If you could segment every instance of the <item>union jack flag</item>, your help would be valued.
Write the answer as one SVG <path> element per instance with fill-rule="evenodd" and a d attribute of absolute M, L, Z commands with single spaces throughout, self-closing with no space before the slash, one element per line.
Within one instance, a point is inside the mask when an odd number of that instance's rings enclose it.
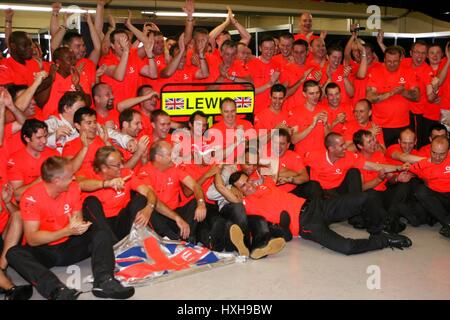
<path fill-rule="evenodd" d="M 166 98 L 165 100 L 166 110 L 183 110 L 185 107 L 185 99 L 183 98 Z"/>
<path fill-rule="evenodd" d="M 191 273 L 195 271 L 201 271 L 228 264 L 235 263 L 237 256 L 233 253 L 221 253 L 212 251 L 207 248 L 180 241 L 175 241 L 163 239 L 157 235 L 154 231 L 147 228 L 137 228 L 134 226 L 128 236 L 114 246 L 115 256 L 115 277 L 125 285 L 144 285 L 150 282 L 155 281 L 163 277 L 166 278 L 177 277 L 181 271 L 185 271 L 189 269 Z"/>
<path fill-rule="evenodd" d="M 252 98 L 250 97 L 237 97 L 236 99 L 235 97 L 236 108 L 247 108 L 251 107 L 252 102 Z"/>

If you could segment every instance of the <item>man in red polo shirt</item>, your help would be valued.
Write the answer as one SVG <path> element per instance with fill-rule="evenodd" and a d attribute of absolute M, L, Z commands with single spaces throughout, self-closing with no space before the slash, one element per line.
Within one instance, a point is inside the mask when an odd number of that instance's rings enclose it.
<path fill-rule="evenodd" d="M 400 135 L 398 140 L 398 144 L 391 145 L 386 151 L 386 157 L 389 163 L 400 165 L 404 163 L 408 163 L 412 164 L 424 159 L 420 154 L 418 150 L 414 149 L 417 143 L 417 138 L 415 133 L 411 128 L 406 128 L 400 132 Z"/>
<path fill-rule="evenodd" d="M 288 111 L 284 106 L 284 101 L 286 94 L 286 89 L 283 85 L 279 84 L 275 84 L 271 89 L 271 100 L 269 108 L 263 110 L 256 114 L 254 121 L 255 125 L 255 129 L 265 129 L 269 130 L 277 128 L 288 128 L 288 122 L 293 113 Z"/>
<path fill-rule="evenodd" d="M 2 59 L 0 63 L 0 85 L 7 85 L 11 84 L 31 86 L 34 80 L 34 73 L 37 73 L 41 71 L 39 65 L 36 60 L 32 59 L 32 42 L 27 33 L 20 31 L 14 31 L 11 35 L 9 41 L 9 48 L 11 56 L 10 58 Z"/>
<path fill-rule="evenodd" d="M 280 54 L 276 55 L 272 58 L 272 60 L 277 66 L 279 70 L 283 70 L 286 69 L 286 65 L 292 62 L 293 62 L 292 49 L 293 49 L 294 37 L 290 32 L 284 32 L 280 34 L 279 39 L 279 44 Z"/>
<path fill-rule="evenodd" d="M 21 139 L 25 147 L 10 156 L 7 165 L 8 178 L 14 190 L 14 195 L 17 200 L 19 200 L 24 192 L 30 187 L 40 181 L 40 169 L 41 165 L 47 158 L 59 154 L 56 150 L 51 149 L 46 146 L 47 140 L 47 126 L 44 122 L 34 119 L 27 119 L 23 125 L 21 131 Z"/>
<path fill-rule="evenodd" d="M 292 52 L 293 61 L 287 64 L 280 75 L 280 83 L 284 85 L 287 89 L 286 102 L 285 102 L 287 109 L 295 111 L 298 107 L 304 104 L 305 100 L 302 90 L 303 84 L 306 80 L 317 80 L 312 72 L 314 68 L 309 66 L 306 61 L 309 45 L 305 40 L 299 39 L 294 42 Z"/>
<path fill-rule="evenodd" d="M 159 105 L 159 98 L 158 94 L 154 90 L 152 86 L 148 85 L 143 85 L 139 87 L 137 93 L 137 97 L 131 98 L 123 101 L 117 104 L 117 110 L 121 112 L 130 108 L 132 108 L 140 112 L 142 116 L 142 133 L 145 135 L 151 136 L 153 131 L 153 127 L 151 123 L 151 116 L 152 112 L 160 108 Z"/>
<path fill-rule="evenodd" d="M 320 103 L 321 93 L 321 89 L 317 81 L 309 80 L 303 84 L 303 94 L 306 101 L 304 105 L 298 107 L 289 121 L 289 125 L 293 130 L 292 143 L 295 143 L 295 151 L 302 156 L 307 152 L 323 149 L 323 144 L 319 142 L 324 140 L 325 135 L 329 132 L 328 115 L 323 104 Z"/>
<path fill-rule="evenodd" d="M 431 150 L 431 143 L 434 138 L 438 136 L 443 136 L 448 137 L 448 132 L 446 128 L 443 124 L 438 123 L 430 127 L 430 131 L 428 135 L 429 137 L 429 144 L 423 146 L 419 151 L 419 155 L 428 158 L 430 154 Z"/>
<path fill-rule="evenodd" d="M 137 145 L 135 150 L 130 151 L 120 147 L 116 145 L 115 146 L 122 154 L 124 159 L 125 167 L 127 168 L 139 170 L 142 164 L 146 164 L 148 161 L 148 148 L 150 145 L 150 137 L 142 134 L 142 118 L 141 113 L 133 109 L 128 109 L 120 113 L 119 119 L 120 125 L 120 129 L 122 134 L 127 135 L 137 140 Z"/>
<path fill-rule="evenodd" d="M 346 124 L 342 134 L 346 143 L 348 151 L 356 151 L 356 148 L 353 143 L 353 134 L 359 130 L 367 130 L 372 132 L 376 139 L 378 143 L 378 148 L 383 152 L 385 151 L 383 131 L 382 132 L 381 128 L 371 121 L 372 111 L 372 104 L 368 99 L 363 99 L 358 101 L 355 105 L 353 110 L 354 120 L 350 121 Z"/>
<path fill-rule="evenodd" d="M 345 238 L 329 228 L 332 223 L 343 221 L 359 213 L 361 207 L 367 199 L 367 195 L 362 193 L 356 198 L 343 197 L 329 200 L 315 199 L 310 202 L 281 190 L 270 184 L 256 186 L 251 183 L 244 172 L 235 172 L 230 177 L 230 183 L 242 192 L 243 200 L 236 196 L 229 195 L 230 201 L 244 204 L 248 215 L 260 215 L 264 217 L 270 222 L 278 223 L 279 212 L 287 211 L 292 218 L 290 226 L 294 235 L 300 234 L 303 239 L 312 240 L 327 248 L 347 255 L 361 253 L 384 248 L 389 246 L 400 248 L 412 246 L 412 242 L 407 237 L 383 232 L 374 233 L 367 239 L 357 239 Z"/>
<path fill-rule="evenodd" d="M 306 199 L 310 199 L 322 196 L 322 189 L 317 181 L 310 181 L 308 173 L 304 165 L 302 157 L 297 153 L 289 149 L 291 141 L 291 137 L 288 131 L 282 128 L 281 128 L 273 139 L 277 143 L 279 148 L 278 152 L 279 162 L 277 181 L 279 188 L 287 192 L 289 192 Z"/>
<path fill-rule="evenodd" d="M 134 96 L 141 82 L 140 77 L 143 76 L 155 79 L 157 78 L 157 67 L 154 59 L 153 52 L 154 39 L 153 34 L 148 37 L 148 41 L 144 45 L 145 51 L 148 59 L 142 60 L 139 56 L 136 48 L 132 48 L 127 34 L 125 30 L 117 29 L 111 33 L 110 37 L 112 52 L 106 56 L 102 57 L 99 64 L 108 66 L 105 73 L 100 80 L 110 85 L 114 94 L 116 102 L 119 102 Z"/>
<path fill-rule="evenodd" d="M 10 249 L 7 254 L 7 259 L 13 268 L 35 287 L 44 298 L 58 300 L 75 300 L 82 293 L 74 289 L 68 289 L 49 268 L 56 266 L 69 266 L 91 257 L 94 285 L 92 292 L 96 297 L 107 298 L 126 299 L 134 295 L 134 287 L 124 288 L 114 277 L 114 259 L 113 244 L 109 232 L 98 225 L 93 218 L 91 223 L 84 220 L 82 211 L 81 192 L 78 184 L 73 181 L 73 173 L 69 160 L 59 157 L 51 157 L 42 164 L 42 181 L 27 190 L 20 204 L 25 236 L 28 244 L 24 246 L 18 245 Z"/>
<path fill-rule="evenodd" d="M 93 166 L 89 171 L 80 172 L 77 176 L 77 180 L 83 193 L 84 198 L 83 209 L 84 212 L 92 212 L 101 224 L 112 231 L 112 237 L 114 244 L 129 234 L 134 223 L 138 227 L 147 226 L 152 215 L 156 215 L 163 214 L 170 219 L 175 221 L 180 230 L 180 237 L 185 240 L 189 235 L 189 225 L 179 216 L 173 211 L 168 208 L 163 202 L 158 200 L 153 190 L 134 174 L 134 172 L 124 167 L 122 156 L 118 150 L 110 146 L 105 146 L 97 150 Z M 137 191 L 137 194 L 132 197 L 131 190 Z"/>
<path fill-rule="evenodd" d="M 449 216 L 450 202 L 449 196 L 450 190 L 450 158 L 448 157 L 449 147 L 449 142 L 446 136 L 438 136 L 432 141 L 430 157 L 416 163 L 410 167 L 409 171 L 415 174 L 426 183 L 419 186 L 414 192 L 416 197 L 429 214 L 436 218 L 442 226 L 440 233 L 445 237 L 450 238 L 450 214 Z"/>
<path fill-rule="evenodd" d="M 328 114 L 328 122 L 330 125 L 330 130 L 334 132 L 342 134 L 345 130 L 348 122 L 352 120 L 352 109 L 350 103 L 346 102 L 342 99 L 341 89 L 337 83 L 331 82 L 325 88 L 325 92 L 327 104 L 326 111 Z"/>
<path fill-rule="evenodd" d="M 326 72 L 327 82 L 321 87 L 325 87 L 332 82 L 338 85 L 340 88 L 342 102 L 346 104 L 350 104 L 353 97 L 355 91 L 353 83 L 355 78 L 352 72 L 352 67 L 342 65 L 343 55 L 343 48 L 336 46 L 332 46 L 327 49 L 328 55 L 328 64 L 326 68 Z"/>
<path fill-rule="evenodd" d="M 311 13 L 307 12 L 305 12 L 300 15 L 298 26 L 299 26 L 299 31 L 294 37 L 295 40 L 301 39 L 306 41 L 310 44 L 312 40 L 319 38 L 319 37 L 313 34 L 312 26 L 313 20 Z M 326 32 L 321 32 L 320 37 L 324 39 L 325 39 L 326 36 Z"/>
<path fill-rule="evenodd" d="M 191 232 L 189 238 L 190 243 L 196 243 L 196 228 L 198 223 L 204 220 L 207 214 L 207 210 L 205 204 L 205 198 L 201 186 L 198 185 L 195 180 L 179 167 L 174 165 L 172 158 L 172 147 L 167 141 L 159 141 L 153 143 L 150 149 L 149 163 L 141 168 L 138 175 L 146 184 L 152 187 L 158 198 L 167 205 L 170 209 L 175 211 L 189 224 Z M 179 239 L 179 227 L 165 217 L 161 216 L 152 216 L 151 223 L 156 232 L 162 236 L 167 236 L 171 239 Z M 196 198 L 180 208 L 180 193 L 182 189 L 181 184 L 193 191 Z"/>
<path fill-rule="evenodd" d="M 367 99 L 373 103 L 373 120 L 377 125 L 382 126 L 386 148 L 395 143 L 401 130 L 410 125 L 409 112 L 411 106 L 411 102 L 416 102 L 420 100 L 420 94 L 416 76 L 412 70 L 402 67 L 401 66 L 402 51 L 397 47 L 388 47 L 385 52 L 385 60 L 384 64 L 372 70 L 367 86 Z"/>
<path fill-rule="evenodd" d="M 274 84 L 278 82 L 280 75 L 280 71 L 277 65 L 272 60 L 275 48 L 275 43 L 273 38 L 269 36 L 263 36 L 259 44 L 260 55 L 258 58 L 251 60 L 248 64 L 248 72 L 252 77 L 255 88 L 255 107 L 254 112 L 257 113 L 266 109 L 270 103 L 270 89 Z"/>
<path fill-rule="evenodd" d="M 66 91 L 77 91 L 81 93 L 85 96 L 85 100 L 88 105 L 90 105 L 90 95 L 92 82 L 91 84 L 86 74 L 81 74 L 75 67 L 76 59 L 74 54 L 68 47 L 59 47 L 53 54 L 53 58 L 57 69 L 56 73 L 50 72 L 49 77 L 51 80 L 49 87 L 38 94 L 40 103 L 44 101 L 46 102 L 43 108 L 43 114 L 46 119 L 50 116 L 58 114 L 58 105 L 59 101 Z"/>
<path fill-rule="evenodd" d="M 411 126 L 415 132 L 418 139 L 418 149 L 427 143 L 427 132 L 423 132 L 423 114 L 427 104 L 427 86 L 432 82 L 433 74 L 433 70 L 426 62 L 428 47 L 427 43 L 419 40 L 412 44 L 410 52 L 411 58 L 405 58 L 401 61 L 403 66 L 410 69 L 415 73 L 419 90 L 420 90 L 420 97 L 419 101 L 410 103 L 410 122 Z"/>
<path fill-rule="evenodd" d="M 115 98 L 111 87 L 108 83 L 99 82 L 92 87 L 93 103 L 93 108 L 97 114 L 97 122 L 102 125 L 104 125 L 109 128 L 116 129 L 119 127 L 119 113 L 114 104 Z"/>
<path fill-rule="evenodd" d="M 74 115 L 74 125 L 81 136 L 65 144 L 63 149 L 62 156 L 70 159 L 75 158 L 79 158 L 82 153 L 85 156 L 81 166 L 74 170 L 74 174 L 79 170 L 85 170 L 92 167 L 96 152 L 100 147 L 111 144 L 108 140 L 108 135 L 105 128 L 100 128 L 96 120 L 96 112 L 88 107 L 84 107 L 77 110 Z"/>

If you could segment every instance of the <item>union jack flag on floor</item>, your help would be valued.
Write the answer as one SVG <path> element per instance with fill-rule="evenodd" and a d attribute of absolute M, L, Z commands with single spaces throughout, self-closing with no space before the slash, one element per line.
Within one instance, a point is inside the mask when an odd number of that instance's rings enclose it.
<path fill-rule="evenodd" d="M 236 108 L 247 108 L 251 107 L 252 102 L 252 98 L 250 97 L 237 97 L 236 99 L 235 97 Z"/>
<path fill-rule="evenodd" d="M 166 98 L 165 100 L 166 110 L 181 110 L 185 109 L 185 99 L 183 98 Z"/>
<path fill-rule="evenodd" d="M 243 258 L 233 253 L 221 253 L 215 252 L 203 247 L 180 241 L 174 241 L 162 239 L 152 230 L 148 228 L 138 228 L 133 227 L 129 235 L 114 246 L 116 261 L 116 270 L 115 277 L 125 285 L 142 285 L 159 280 L 166 280 L 176 276 L 193 273 L 236 262 Z"/>

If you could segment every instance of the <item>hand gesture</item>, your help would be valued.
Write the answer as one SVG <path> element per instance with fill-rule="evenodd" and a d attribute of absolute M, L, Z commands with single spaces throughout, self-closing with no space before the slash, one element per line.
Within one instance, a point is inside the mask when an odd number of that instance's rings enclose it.
<path fill-rule="evenodd" d="M 144 154 L 148 148 L 149 144 L 150 144 L 150 140 L 149 136 L 145 135 L 140 138 L 138 143 L 137 146 L 137 150 L 138 154 Z"/>
<path fill-rule="evenodd" d="M 381 28 L 380 30 L 379 28 L 377 36 L 377 41 L 379 44 L 383 44 L 384 38 L 384 32 Z"/>
<path fill-rule="evenodd" d="M 190 233 L 190 227 L 188 223 L 180 217 L 176 217 L 175 220 L 175 221 L 177 225 L 180 230 L 180 238 L 182 239 L 186 239 L 189 237 Z"/>
<path fill-rule="evenodd" d="M 51 6 L 52 8 L 52 13 L 55 14 L 59 14 L 60 11 L 62 7 L 62 4 L 58 2 L 54 3 L 53 2 Z"/>
<path fill-rule="evenodd" d="M 107 69 L 107 65 L 104 64 L 98 68 L 96 72 L 96 77 L 98 77 L 98 78 L 104 75 Z"/>
<path fill-rule="evenodd" d="M 205 204 L 203 203 L 199 203 L 198 201 L 195 211 L 194 220 L 198 222 L 202 222 L 206 217 L 207 210 Z"/>
<path fill-rule="evenodd" d="M 8 183 L 6 184 L 4 184 L 2 188 L 2 200 L 6 203 L 10 203 L 12 199 L 14 194 L 14 190 L 12 186 Z"/>
<path fill-rule="evenodd" d="M 150 207 L 146 207 L 142 209 L 136 214 L 136 215 L 134 223 L 135 223 L 137 227 L 144 227 L 148 225 L 153 209 L 149 208 Z"/>
<path fill-rule="evenodd" d="M 62 126 L 57 128 L 56 131 L 56 140 L 58 140 L 63 137 L 69 136 L 72 132 L 72 128 L 66 125 L 64 125 Z M 84 137 L 87 135 L 84 133 L 81 135 Z M 80 139 L 82 139 L 82 143 L 84 144 L 83 140 L 80 136 Z"/>
<path fill-rule="evenodd" d="M 111 188 L 115 190 L 116 192 L 124 189 L 125 187 L 126 182 L 132 177 L 132 174 L 129 175 L 123 178 L 120 177 L 109 180 L 104 181 L 104 186 L 107 188 Z"/>
<path fill-rule="evenodd" d="M 110 14 L 108 14 L 108 21 L 110 28 L 115 29 L 116 29 L 116 21 L 114 16 Z"/>
<path fill-rule="evenodd" d="M 33 74 L 34 78 L 34 80 L 35 84 L 40 85 L 44 79 L 46 79 L 48 77 L 48 73 L 45 71 L 41 71 Z"/>
<path fill-rule="evenodd" d="M 125 52 L 129 52 L 130 49 L 129 38 L 126 34 L 120 34 L 119 37 L 119 44 L 123 51 Z"/>
<path fill-rule="evenodd" d="M 352 70 L 352 67 L 350 66 L 346 66 L 345 68 L 344 66 L 344 71 L 343 76 L 344 78 L 348 78 L 348 77 L 350 74 Z"/>
<path fill-rule="evenodd" d="M 183 7 L 182 8 L 185 13 L 186 13 L 188 18 L 192 18 L 195 10 L 195 4 L 194 0 L 186 0 L 185 6 Z"/>
<path fill-rule="evenodd" d="M 130 10 L 128 10 L 128 16 L 124 23 L 127 28 L 128 28 L 129 30 L 130 26 L 132 26 L 132 11 Z"/>
<path fill-rule="evenodd" d="M 98 125 L 97 132 L 100 137 L 105 144 L 107 144 L 109 139 L 108 131 L 106 127 L 99 124 Z"/>
<path fill-rule="evenodd" d="M 320 35 L 320 39 L 321 37 L 324 41 L 327 35 L 327 31 L 325 30 L 323 31 L 321 31 Z"/>
<path fill-rule="evenodd" d="M 5 20 L 8 21 L 12 21 L 14 15 L 14 11 L 10 8 L 9 8 L 4 11 L 5 16 Z"/>
<path fill-rule="evenodd" d="M 69 228 L 70 235 L 81 235 L 85 233 L 89 228 L 92 223 L 91 222 L 87 222 L 81 221 L 80 220 L 75 214 L 70 217 L 68 229 Z"/>
<path fill-rule="evenodd" d="M 271 86 L 272 85 L 277 84 L 280 76 L 280 71 L 275 71 L 272 75 L 270 79 Z"/>
<path fill-rule="evenodd" d="M 147 36 L 144 43 L 144 47 L 147 57 L 152 57 L 153 55 L 154 39 L 154 35 L 153 33 L 149 33 L 148 38 Z"/>
<path fill-rule="evenodd" d="M 126 146 L 126 148 L 129 152 L 134 153 L 137 151 L 137 143 L 136 139 L 133 138 L 129 140 Z"/>

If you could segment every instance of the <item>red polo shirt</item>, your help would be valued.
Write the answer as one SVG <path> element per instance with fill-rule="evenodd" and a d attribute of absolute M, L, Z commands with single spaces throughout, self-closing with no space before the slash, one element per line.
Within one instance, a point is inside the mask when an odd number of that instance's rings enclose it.
<path fill-rule="evenodd" d="M 345 178 L 348 170 L 352 168 L 356 168 L 361 170 L 364 166 L 365 162 L 358 154 L 347 151 L 345 152 L 345 156 L 333 164 L 329 159 L 327 151 L 318 151 L 307 153 L 304 158 L 304 162 L 306 166 L 310 166 L 310 178 L 320 183 L 323 189 L 333 189 L 339 187 Z"/>
<path fill-rule="evenodd" d="M 82 165 L 80 171 L 90 170 L 92 168 L 93 162 L 95 158 L 95 154 L 97 150 L 105 145 L 102 139 L 98 135 L 89 146 L 88 151 L 85 157 Z M 63 149 L 62 156 L 65 157 L 75 157 L 82 148 L 82 143 L 80 137 L 79 137 L 65 144 Z"/>
<path fill-rule="evenodd" d="M 359 156 L 365 160 L 368 161 L 379 164 L 386 164 L 387 162 L 385 156 L 382 152 L 378 151 L 377 150 L 370 158 L 366 158 L 363 154 L 359 153 Z M 373 171 L 362 169 L 361 170 L 362 178 L 362 182 L 365 183 L 371 181 L 379 176 L 377 171 Z M 385 180 L 374 188 L 373 189 L 377 191 L 383 191 L 387 190 L 386 184 L 387 180 L 386 178 Z"/>
<path fill-rule="evenodd" d="M 373 122 L 369 121 L 365 126 L 363 126 L 358 122 L 355 120 L 349 122 L 344 124 L 343 131 L 343 136 L 345 141 L 353 141 L 353 134 L 359 130 L 368 130 L 372 128 Z M 380 131 L 375 137 L 377 140 L 379 144 L 384 145 L 384 136 L 382 130 L 380 130 Z"/>
<path fill-rule="evenodd" d="M 279 158 L 279 171 L 283 168 L 285 168 L 293 171 L 298 172 L 304 169 L 305 169 L 305 165 L 304 165 L 302 157 L 295 152 L 291 151 L 292 150 L 287 150 L 284 155 Z M 284 184 L 277 187 L 287 192 L 289 192 L 296 188 L 297 185 L 293 184 Z"/>
<path fill-rule="evenodd" d="M 396 160 L 392 158 L 392 154 L 395 152 L 404 153 L 399 144 L 395 144 L 388 147 L 386 151 L 386 158 L 389 164 L 390 163 L 396 165 L 402 165 L 403 163 L 402 161 Z M 413 149 L 410 153 L 411 155 L 420 156 L 421 156 L 420 152 L 415 149 Z"/>
<path fill-rule="evenodd" d="M 248 71 L 252 77 L 254 83 L 255 89 L 264 85 L 270 81 L 271 77 L 275 71 L 280 71 L 275 63 L 271 61 L 269 63 L 265 63 L 258 59 L 252 59 L 248 64 Z M 270 87 L 264 91 L 260 93 L 255 95 L 255 105 L 254 112 L 255 114 L 267 108 L 270 104 Z"/>
<path fill-rule="evenodd" d="M 23 65 L 18 62 L 11 57 L 10 58 L 2 59 L 0 62 L 0 85 L 4 86 L 10 84 L 21 85 L 25 85 L 30 86 L 34 81 L 34 73 L 41 72 L 39 65 L 36 60 L 32 59 L 25 61 L 25 65 Z"/>
<path fill-rule="evenodd" d="M 411 172 L 417 175 L 420 179 L 424 180 L 427 186 L 431 189 L 438 192 L 450 192 L 450 159 L 448 156 L 441 164 L 437 164 L 431 163 L 430 159 L 425 159 L 412 165 L 409 170 Z"/>
<path fill-rule="evenodd" d="M 69 223 L 69 218 L 76 212 L 82 210 L 81 191 L 78 184 L 74 182 L 70 184 L 68 191 L 61 193 L 56 199 L 49 196 L 45 187 L 44 181 L 37 184 L 29 188 L 23 195 L 20 204 L 21 214 L 24 221 L 40 221 L 39 231 L 55 232 L 64 229 Z M 49 245 L 55 245 L 60 244 L 68 240 L 69 237 L 64 237 L 56 241 L 49 243 Z"/>

